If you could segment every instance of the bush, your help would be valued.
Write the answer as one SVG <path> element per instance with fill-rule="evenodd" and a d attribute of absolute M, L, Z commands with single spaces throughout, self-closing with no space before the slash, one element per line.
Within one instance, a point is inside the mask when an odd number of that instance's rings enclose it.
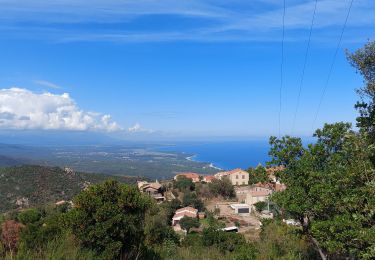
<path fill-rule="evenodd" d="M 137 255 L 144 240 L 145 213 L 151 204 L 151 199 L 141 194 L 135 186 L 130 186 L 119 183 L 115 181 L 107 181 L 102 184 L 91 186 L 86 190 L 80 193 L 74 200 L 75 207 L 70 213 L 73 232 L 82 244 L 84 246 L 94 251 L 102 257 L 111 259 L 116 258 L 133 258 Z"/>
<path fill-rule="evenodd" d="M 33 208 L 34 209 L 30 209 L 23 211 L 22 211 L 18 214 L 17 218 L 21 223 L 25 225 L 28 224 L 34 223 L 40 220 L 41 216 L 41 214 L 37 209 Z"/>
<path fill-rule="evenodd" d="M 198 198 L 197 194 L 193 192 L 187 192 L 186 194 L 185 192 L 183 199 L 182 206 L 186 207 L 187 206 L 191 206 L 199 210 L 200 212 L 205 210 L 204 204 L 202 200 Z"/>
<path fill-rule="evenodd" d="M 258 202 L 254 204 L 254 205 L 257 211 L 260 212 L 264 210 L 267 206 L 267 202 L 261 201 Z"/>
<path fill-rule="evenodd" d="M 175 189 L 179 189 L 181 191 L 186 191 L 188 190 L 193 191 L 195 189 L 195 185 L 192 181 L 191 179 L 187 178 L 184 176 L 178 176 L 176 181 L 175 181 L 173 186 L 174 186 Z"/>
<path fill-rule="evenodd" d="M 190 230 L 192 228 L 198 228 L 200 225 L 199 220 L 197 218 L 193 218 L 185 216 L 180 220 L 180 222 L 179 223 L 182 229 L 186 230 L 188 234 Z"/>
<path fill-rule="evenodd" d="M 215 196 L 219 196 L 219 195 L 226 199 L 234 198 L 236 197 L 234 187 L 229 179 L 225 178 L 221 179 L 223 180 L 218 180 L 216 179 L 209 183 L 209 189 L 212 195 Z"/>

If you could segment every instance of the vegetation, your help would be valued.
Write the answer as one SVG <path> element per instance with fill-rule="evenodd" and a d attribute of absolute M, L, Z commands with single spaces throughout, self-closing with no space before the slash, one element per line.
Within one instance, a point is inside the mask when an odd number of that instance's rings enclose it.
<path fill-rule="evenodd" d="M 199 198 L 195 192 L 186 192 L 183 197 L 182 206 L 185 207 L 190 206 L 195 208 L 199 210 L 197 211 L 204 211 L 205 208 L 204 205 L 203 201 Z"/>
<path fill-rule="evenodd" d="M 66 173 L 63 169 L 56 167 L 51 167 L 26 165 L 20 166 L 4 168 L 0 168 L 0 213 L 19 208 L 25 208 L 50 203 L 54 203 L 61 200 L 70 200 L 90 183 L 98 183 L 110 178 L 125 183 L 135 183 L 137 179 L 135 177 L 117 176 L 112 176 L 100 174 L 80 173 L 81 172 L 71 173 Z"/>
<path fill-rule="evenodd" d="M 281 181 L 287 185 L 286 191 L 274 195 L 274 201 L 294 218 L 301 222 L 304 234 L 311 237 L 319 248 L 322 256 L 328 255 L 333 258 L 339 258 L 344 257 L 369 259 L 375 257 L 375 220 L 374 216 L 375 202 L 375 152 L 374 148 L 375 140 L 374 121 L 375 117 L 375 41 L 356 52 L 348 55 L 350 61 L 364 77 L 365 85 L 359 92 L 362 100 L 355 105 L 360 114 L 357 120 L 358 133 L 354 131 L 349 123 L 326 124 L 315 132 L 316 143 L 303 147 L 301 139 L 288 136 L 279 139 L 275 137 L 270 138 L 272 160 L 270 164 L 287 166 L 285 170 L 279 173 Z"/>
<path fill-rule="evenodd" d="M 193 228 L 199 228 L 200 224 L 198 219 L 197 218 L 187 217 L 186 216 L 182 218 L 179 223 L 182 229 L 186 230 L 187 233 L 189 233 L 190 229 Z"/>
<path fill-rule="evenodd" d="M 176 181 L 173 184 L 173 186 L 174 188 L 179 190 L 180 191 L 193 191 L 195 189 L 195 185 L 191 179 L 184 176 L 178 176 Z"/>
<path fill-rule="evenodd" d="M 266 168 L 261 165 L 259 165 L 255 168 L 250 168 L 246 171 L 249 173 L 249 185 L 255 184 L 260 182 L 261 183 L 269 182 L 268 181 L 269 179 L 267 173 Z"/>
<path fill-rule="evenodd" d="M 221 179 L 223 180 L 218 180 L 216 179 L 214 180 L 210 183 L 208 185 L 210 193 L 214 196 L 221 196 L 226 199 L 234 198 L 236 197 L 234 188 L 230 180 L 226 178 Z"/>
<path fill-rule="evenodd" d="M 264 208 L 265 210 L 267 206 L 267 202 L 261 201 L 258 202 L 254 204 L 254 205 L 257 211 L 260 212 L 264 210 Z"/>

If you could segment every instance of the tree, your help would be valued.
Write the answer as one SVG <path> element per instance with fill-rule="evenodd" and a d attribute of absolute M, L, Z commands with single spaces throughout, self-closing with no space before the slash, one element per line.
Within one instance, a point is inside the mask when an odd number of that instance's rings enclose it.
<path fill-rule="evenodd" d="M 355 106 L 359 113 L 359 117 L 357 117 L 357 127 L 359 127 L 361 131 L 368 134 L 369 141 L 374 144 L 375 140 L 375 74 L 375 41 L 367 43 L 363 48 L 359 49 L 353 53 L 347 52 L 347 56 L 350 63 L 363 77 L 365 86 L 356 91 L 360 94 L 361 101 L 357 102 Z"/>
<path fill-rule="evenodd" d="M 149 198 L 141 194 L 135 186 L 124 185 L 114 181 L 107 181 L 102 184 L 91 186 L 86 190 L 80 193 L 74 200 L 75 208 L 70 212 L 71 218 L 72 231 L 82 244 L 83 246 L 93 250 L 102 257 L 111 259 L 115 258 L 130 259 L 138 258 L 144 239 L 144 231 L 146 210 L 150 207 L 151 201 Z"/>
<path fill-rule="evenodd" d="M 177 235 L 169 224 L 169 221 L 171 217 L 168 208 L 161 205 L 153 204 L 151 208 L 148 211 L 145 218 L 145 241 L 146 245 L 151 247 L 158 246 L 165 242 L 170 243 L 178 244 L 179 240 Z"/>
<path fill-rule="evenodd" d="M 197 211 L 204 211 L 205 208 L 204 205 L 203 201 L 199 198 L 195 192 L 187 192 L 186 194 L 185 192 L 183 199 L 182 204 L 184 207 L 189 206 L 191 206 L 197 209 L 199 210 Z"/>
<path fill-rule="evenodd" d="M 318 139 L 315 144 L 311 144 L 300 153 L 288 153 L 288 151 L 296 151 L 296 145 L 301 141 L 289 142 L 290 139 L 272 140 L 272 144 L 278 147 L 271 147 L 271 151 L 275 151 L 273 161 L 283 161 L 287 167 L 280 175 L 281 181 L 286 184 L 287 189 L 274 195 L 273 200 L 284 210 L 294 218 L 299 220 L 303 226 L 304 235 L 313 236 L 313 241 L 317 241 L 323 252 L 333 257 L 358 256 L 373 254 L 372 248 L 375 240 L 375 232 L 372 228 L 375 224 L 369 209 L 375 208 L 375 189 L 373 183 L 375 179 L 375 172 L 369 159 L 374 152 L 368 146 L 362 134 L 353 132 L 348 123 L 338 123 L 334 124 L 326 124 L 323 128 L 316 131 L 314 136 Z"/>
<path fill-rule="evenodd" d="M 233 198 L 235 198 L 235 192 L 234 187 L 229 179 L 225 178 L 221 179 L 223 180 L 214 179 L 210 184 L 209 182 L 209 189 L 211 193 L 215 196 L 219 196 L 219 195 L 226 199 Z"/>
<path fill-rule="evenodd" d="M 254 169 L 255 168 L 250 168 L 246 171 L 249 173 L 249 184 L 255 184 L 260 182 L 263 183 L 268 182 L 269 180 L 267 173 L 266 168 L 261 165 L 259 165 Z"/>
<path fill-rule="evenodd" d="M 198 219 L 196 218 L 195 218 L 184 216 L 179 222 L 181 228 L 187 231 L 188 234 L 190 230 L 192 228 L 199 228 L 200 224 Z"/>
<path fill-rule="evenodd" d="M 195 185 L 191 179 L 187 178 L 184 176 L 178 176 L 176 181 L 174 183 L 174 188 L 179 189 L 181 191 L 186 191 L 188 190 L 193 191 L 195 189 Z"/>
<path fill-rule="evenodd" d="M 267 204 L 267 203 L 263 201 L 260 201 L 254 204 L 254 205 L 257 211 L 260 212 L 262 211 L 266 208 Z"/>
<path fill-rule="evenodd" d="M 33 208 L 32 209 L 28 209 L 24 211 L 22 211 L 18 214 L 17 218 L 21 223 L 25 225 L 28 224 L 34 223 L 38 221 L 41 217 L 41 214 L 37 209 Z"/>

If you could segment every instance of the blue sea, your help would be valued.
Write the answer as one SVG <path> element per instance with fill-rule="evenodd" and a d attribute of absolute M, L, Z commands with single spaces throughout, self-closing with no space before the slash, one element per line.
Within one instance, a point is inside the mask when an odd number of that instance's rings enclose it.
<path fill-rule="evenodd" d="M 187 143 L 183 143 L 163 148 L 164 151 L 173 151 L 182 152 L 194 155 L 189 158 L 195 161 L 211 163 L 216 167 L 226 170 L 237 168 L 247 169 L 249 167 L 256 167 L 259 163 L 264 164 L 269 160 L 268 152 L 269 148 L 268 140 L 247 140 L 245 141 L 233 141 L 211 142 Z"/>

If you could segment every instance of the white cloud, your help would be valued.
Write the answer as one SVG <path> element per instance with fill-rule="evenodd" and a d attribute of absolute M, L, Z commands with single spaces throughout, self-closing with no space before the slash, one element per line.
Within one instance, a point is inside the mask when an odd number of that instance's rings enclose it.
<path fill-rule="evenodd" d="M 36 93 L 26 89 L 18 88 L 11 88 L 7 89 L 0 89 L 0 129 L 32 129 L 55 130 L 70 130 L 83 131 L 87 130 L 96 131 L 116 131 L 121 129 L 116 122 L 112 121 L 110 115 L 104 115 L 97 113 L 84 111 L 79 108 L 71 97 L 66 93 L 60 95 L 47 92 L 43 93 Z"/>
<path fill-rule="evenodd" d="M 133 126 L 128 128 L 128 131 L 131 133 L 153 133 L 154 131 L 150 129 L 141 128 L 143 127 L 138 123 L 137 123 Z"/>

